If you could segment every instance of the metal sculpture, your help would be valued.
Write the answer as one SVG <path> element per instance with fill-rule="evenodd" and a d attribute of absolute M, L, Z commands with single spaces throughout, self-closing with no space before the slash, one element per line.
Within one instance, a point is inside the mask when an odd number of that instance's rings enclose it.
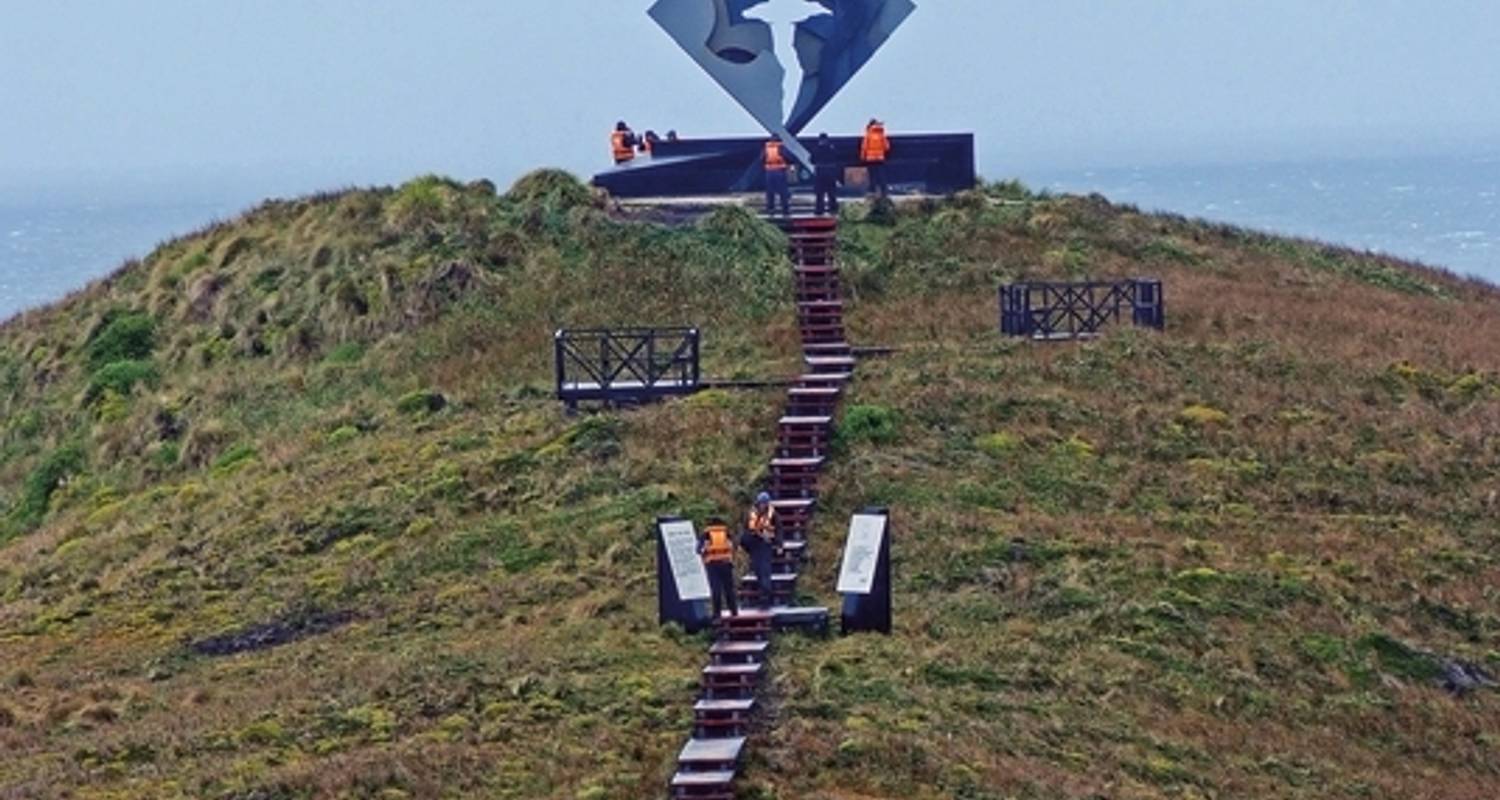
<path fill-rule="evenodd" d="M 717 82 L 771 134 L 780 137 L 795 157 L 805 165 L 811 164 L 810 155 L 795 138 L 874 55 L 916 8 L 912 0 L 659 0 L 650 10 L 651 17 Z M 789 40 L 801 73 L 793 83 L 796 95 L 790 110 L 785 107 L 789 93 L 784 87 L 790 72 L 777 53 L 777 39 Z M 790 35 L 778 35 L 777 22 L 790 23 Z"/>

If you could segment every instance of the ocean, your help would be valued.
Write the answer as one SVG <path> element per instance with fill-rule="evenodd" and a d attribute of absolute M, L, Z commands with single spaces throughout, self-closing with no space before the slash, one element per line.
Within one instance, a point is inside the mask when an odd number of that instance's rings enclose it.
<path fill-rule="evenodd" d="M 1098 192 L 1115 201 L 1268 231 L 1306 237 L 1392 254 L 1500 282 L 1500 156 L 1266 163 L 1211 166 L 1161 166 L 1083 170 L 1010 170 L 1034 188 L 1063 192 Z M 147 255 L 159 242 L 234 216 L 263 196 L 227 182 L 221 190 L 196 186 L 189 198 L 164 187 L 128 192 L 96 191 L 108 200 L 69 201 L 60 193 L 40 202 L 0 188 L 0 319 L 59 298 L 116 269 L 127 259 Z"/>
<path fill-rule="evenodd" d="M 1309 238 L 1397 256 L 1500 283 L 1500 156 L 1465 156 L 1459 157 L 1370 160 L 1335 160 L 1208 166 L 1147 167 L 1045 172 L 1031 176 L 1028 185 L 1058 192 L 1097 192 L 1114 201 L 1272 232 Z"/>
<path fill-rule="evenodd" d="M 0 201 L 0 321 L 24 310 L 54 301 L 112 272 L 128 259 L 146 256 L 161 242 L 236 214 L 241 208 L 227 201 L 172 202 L 159 200 L 139 202 L 58 202 L 30 205 L 13 199 Z"/>

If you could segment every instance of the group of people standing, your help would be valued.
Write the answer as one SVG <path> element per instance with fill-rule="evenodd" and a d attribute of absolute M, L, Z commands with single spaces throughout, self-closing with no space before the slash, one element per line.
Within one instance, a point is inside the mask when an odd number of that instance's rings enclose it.
<path fill-rule="evenodd" d="M 845 170 L 852 165 L 866 169 L 870 190 L 881 197 L 889 193 L 884 169 L 892 149 L 884 123 L 877 119 L 870 119 L 861 141 L 857 162 L 851 162 L 826 133 L 820 135 L 812 151 L 815 197 L 815 214 L 838 214 L 838 189 L 845 181 Z M 791 182 L 789 172 L 792 166 L 780 137 L 774 136 L 765 144 L 762 162 L 765 175 L 766 195 L 766 214 L 775 214 L 779 204 L 782 216 L 790 216 Z M 625 121 L 619 121 L 611 137 L 612 156 L 617 167 L 633 162 L 638 152 L 650 156 L 657 144 L 663 141 L 653 130 L 638 137 Z M 665 141 L 678 141 L 676 131 L 669 131 Z"/>
<path fill-rule="evenodd" d="M 633 161 L 637 156 L 638 152 L 649 157 L 653 154 L 654 148 L 663 141 L 672 142 L 678 141 L 679 137 L 675 130 L 669 130 L 664 139 L 653 130 L 646 131 L 644 135 L 638 136 L 625 121 L 619 121 L 611 135 L 611 147 L 613 160 L 616 166 L 622 166 Z"/>
<path fill-rule="evenodd" d="M 698 550 L 708 574 L 711 591 L 713 615 L 716 619 L 726 611 L 738 617 L 739 609 L 735 570 L 735 553 L 737 549 L 747 553 L 758 584 L 758 595 L 762 606 L 768 610 L 774 603 L 773 560 L 785 550 L 778 519 L 769 494 L 762 491 L 746 516 L 745 525 L 739 536 L 735 536 L 729 524 L 720 518 L 710 518 L 700 539 Z"/>
<path fill-rule="evenodd" d="M 871 191 L 881 197 L 889 193 L 884 168 L 891 151 L 891 145 L 884 122 L 871 118 L 862 137 L 858 162 L 852 165 L 826 133 L 820 135 L 812 151 L 815 197 L 815 215 L 838 214 L 838 188 L 845 182 L 845 169 L 849 166 L 861 166 L 866 170 Z M 765 145 L 763 163 L 765 174 L 767 215 L 775 214 L 779 203 L 781 215 L 789 217 L 791 193 L 789 173 L 790 165 L 779 136 L 773 136 Z"/>

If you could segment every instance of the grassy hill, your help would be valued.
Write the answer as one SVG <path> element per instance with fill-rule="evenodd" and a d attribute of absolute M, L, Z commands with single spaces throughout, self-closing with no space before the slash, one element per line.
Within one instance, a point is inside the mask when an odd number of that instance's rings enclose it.
<path fill-rule="evenodd" d="M 724 378 L 792 374 L 798 346 L 781 235 L 738 209 L 672 226 L 614 211 L 569 177 L 543 171 L 497 197 L 492 186 L 435 180 L 274 203 L 163 248 L 57 305 L 0 326 L 0 798 L 643 798 L 659 796 L 687 727 L 704 640 L 656 627 L 651 518 L 667 512 L 702 515 L 741 506 L 760 477 L 780 399 L 776 392 L 711 393 L 639 411 L 568 418 L 550 397 L 551 331 L 561 325 L 693 323 L 705 329 L 707 372 Z M 781 641 L 775 662 L 777 703 L 748 770 L 747 796 L 766 798 L 1483 798 L 1500 792 L 1500 695 L 1441 687 L 1455 662 L 1500 671 L 1499 424 L 1500 295 L 1490 287 L 1388 259 L 1135 211 L 1095 198 L 1035 196 L 1011 184 L 942 203 L 849 211 L 842 231 L 854 342 L 898 346 L 896 356 L 863 365 L 846 408 L 815 551 L 819 598 L 829 602 L 844 518 L 861 505 L 890 504 L 897 520 L 895 637 Z M 1170 331 L 1119 330 L 1089 345 L 1038 346 L 999 339 L 994 286 L 1012 277 L 1137 275 L 1167 280 Z"/>

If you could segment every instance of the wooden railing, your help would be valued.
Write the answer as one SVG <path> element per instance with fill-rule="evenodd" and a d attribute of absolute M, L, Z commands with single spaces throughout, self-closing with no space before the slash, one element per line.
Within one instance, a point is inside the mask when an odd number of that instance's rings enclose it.
<path fill-rule="evenodd" d="M 1161 330 L 1165 328 L 1165 310 L 1162 281 L 1153 279 L 1132 279 L 1114 282 L 1055 283 L 1051 282 L 1020 283 L 1003 286 L 1000 290 L 1000 312 L 1001 330 L 1005 335 L 1043 340 L 1062 340 L 1093 337 L 1106 325 L 1127 321 L 1134 325 Z"/>
<path fill-rule="evenodd" d="M 581 402 L 597 401 L 609 406 L 639 404 L 667 397 L 691 394 L 699 390 L 701 382 L 700 353 L 700 333 L 697 328 L 558 330 L 555 335 L 555 372 L 558 398 L 574 409 Z"/>

